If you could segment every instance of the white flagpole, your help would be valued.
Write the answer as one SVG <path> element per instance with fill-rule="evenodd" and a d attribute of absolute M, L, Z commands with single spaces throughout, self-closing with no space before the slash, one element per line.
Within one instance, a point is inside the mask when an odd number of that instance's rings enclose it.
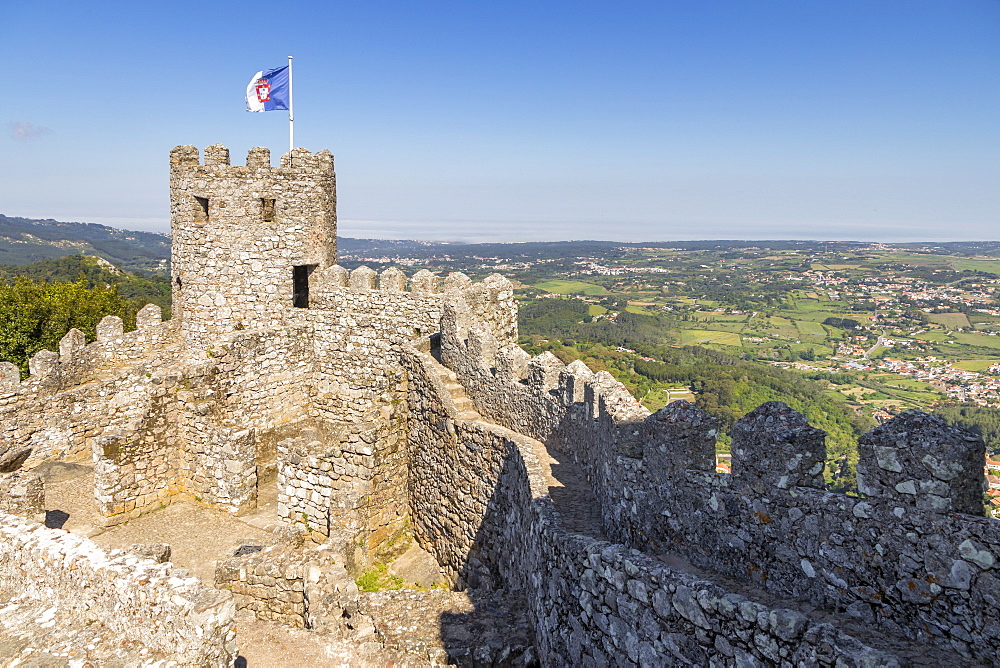
<path fill-rule="evenodd" d="M 288 70 L 289 92 L 289 130 L 290 152 L 294 149 L 293 102 L 292 77 L 292 63 L 293 57 L 289 55 L 288 58 Z"/>

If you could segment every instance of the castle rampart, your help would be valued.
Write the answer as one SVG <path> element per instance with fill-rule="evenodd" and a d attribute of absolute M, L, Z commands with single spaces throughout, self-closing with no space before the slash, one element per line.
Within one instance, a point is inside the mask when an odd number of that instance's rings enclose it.
<path fill-rule="evenodd" d="M 907 414 L 865 435 L 860 443 L 859 483 L 870 496 L 861 499 L 825 491 L 821 476 L 825 457 L 824 434 L 781 403 L 766 404 L 739 421 L 733 431 L 733 475 L 714 473 L 716 421 L 680 401 L 651 416 L 610 376 L 564 366 L 548 353 L 522 364 L 521 376 L 501 373 L 496 358 L 519 357 L 492 340 L 485 328 L 455 326 L 462 316 L 446 306 L 442 337 L 442 355 L 484 417 L 570 454 L 587 472 L 603 514 L 605 531 L 616 540 L 650 554 L 673 553 L 702 570 L 743 581 L 779 597 L 807 601 L 897 637 L 910 638 L 985 661 L 1000 649 L 1000 629 L 992 621 L 997 609 L 995 545 L 1000 544 L 1000 522 L 981 516 L 983 442 L 926 414 Z"/>
<path fill-rule="evenodd" d="M 869 646 L 826 623 L 818 623 L 797 610 L 758 603 L 697 576 L 677 571 L 635 550 L 566 531 L 550 499 L 537 441 L 495 426 L 461 419 L 427 356 L 415 352 L 408 356 L 411 408 L 416 416 L 411 427 L 411 458 L 410 502 L 415 534 L 423 546 L 432 552 L 459 586 L 483 589 L 501 588 L 526 598 L 535 625 L 536 641 L 543 665 L 660 665 L 671 662 L 707 666 L 712 660 L 741 665 L 781 664 L 798 665 L 827 664 L 885 666 L 901 665 L 892 654 Z"/>

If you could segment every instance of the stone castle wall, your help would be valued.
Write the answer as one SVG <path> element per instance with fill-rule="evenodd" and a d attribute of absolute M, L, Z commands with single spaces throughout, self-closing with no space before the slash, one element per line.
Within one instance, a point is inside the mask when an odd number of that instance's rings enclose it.
<path fill-rule="evenodd" d="M 107 525 L 121 523 L 169 502 L 178 495 L 238 513 L 255 507 L 259 475 L 277 476 L 282 519 L 309 529 L 318 541 L 330 537 L 356 548 L 351 562 L 359 565 L 406 525 L 407 473 L 405 380 L 399 360 L 401 347 L 414 339 L 438 333 L 443 305 L 448 301 L 470 303 L 487 312 L 514 313 L 507 281 L 474 284 L 462 274 L 451 274 L 440 286 L 436 277 L 424 270 L 409 278 L 393 267 L 379 275 L 364 266 L 351 272 L 332 264 L 314 273 L 309 308 L 283 306 L 268 329 L 239 329 L 208 339 L 186 340 L 177 321 L 161 323 L 153 306 L 142 311 L 137 332 L 123 333 L 118 319 L 108 317 L 98 329 L 98 341 L 88 344 L 78 331 L 66 336 L 59 355 L 41 352 L 27 381 L 11 381 L 3 409 L 14 429 L 4 433 L 11 443 L 33 447 L 31 467 L 51 457 L 92 459 L 95 469 L 95 498 Z M 324 436 L 317 440 L 281 436 L 306 424 L 318 425 Z"/>
<path fill-rule="evenodd" d="M 733 475 L 714 472 L 715 420 L 680 401 L 652 416 L 606 373 L 593 374 L 578 362 L 566 367 L 549 353 L 530 360 L 518 349 L 501 347 L 484 327 L 457 327 L 463 315 L 446 308 L 441 357 L 457 376 L 483 417 L 570 454 L 585 470 L 597 496 L 608 535 L 625 545 L 654 554 L 670 551 L 699 568 L 749 582 L 773 594 L 843 612 L 857 623 L 983 660 L 1000 650 L 1000 628 L 994 622 L 998 605 L 995 547 L 1000 539 L 1000 521 L 981 516 L 983 444 L 977 438 L 923 414 L 905 415 L 867 434 L 860 441 L 859 485 L 868 495 L 864 500 L 823 490 L 824 435 L 782 404 L 766 404 L 740 421 L 733 432 Z"/>
<path fill-rule="evenodd" d="M 289 426 L 286 437 L 277 441 L 278 517 L 289 524 L 303 529 L 307 537 L 316 542 L 333 541 L 350 558 L 354 568 L 367 564 L 367 555 L 374 553 L 382 543 L 404 527 L 407 520 L 406 488 L 407 474 L 405 416 L 403 403 L 398 403 L 393 411 L 372 415 L 371 420 L 339 425 L 314 420 Z M 355 554 L 361 540 L 362 554 Z"/>
<path fill-rule="evenodd" d="M 899 665 L 891 655 L 868 646 L 825 623 L 817 623 L 796 610 L 763 605 L 704 579 L 676 571 L 638 551 L 566 531 L 552 504 L 536 448 L 527 437 L 493 425 L 463 420 L 426 357 L 414 351 L 408 358 L 412 410 L 410 501 L 415 536 L 460 587 L 509 590 L 527 598 L 543 665 L 658 665 L 666 661 L 703 666 L 718 660 L 744 665 L 789 663 L 887 666 Z"/>
<path fill-rule="evenodd" d="M 230 165 L 227 148 L 207 147 L 202 165 L 195 147 L 177 147 L 171 154 L 173 321 L 162 322 L 156 306 L 140 311 L 137 331 L 124 333 L 119 318 L 102 320 L 94 343 L 72 329 L 58 348 L 36 354 L 24 381 L 12 365 L 0 365 L 0 452 L 32 450 L 24 471 L 0 476 L 0 510 L 38 511 L 42 490 L 29 469 L 52 458 L 94 462 L 95 500 L 110 525 L 182 496 L 236 513 L 254 508 L 259 484 L 276 479 L 279 519 L 343 554 L 348 568 L 362 568 L 407 525 L 458 588 L 505 591 L 527 601 L 543 663 L 663 663 L 898 665 L 896 642 L 912 641 L 931 658 L 992 661 L 1000 647 L 1000 575 L 996 557 L 1000 523 L 981 516 L 983 443 L 922 414 L 906 414 L 861 438 L 858 480 L 865 499 L 830 493 L 823 488 L 824 435 L 782 404 L 764 404 L 733 429 L 733 475 L 714 472 L 715 420 L 680 401 L 652 415 L 606 372 L 595 374 L 578 361 L 566 366 L 548 352 L 533 359 L 517 346 L 517 311 L 510 282 L 496 275 L 476 284 L 458 272 L 440 280 L 429 272 L 348 270 L 336 264 L 335 180 L 332 155 L 295 149 L 272 168 L 266 149 L 252 149 L 245 166 Z M 148 642 L 166 648 L 178 635 L 180 652 L 208 665 L 231 658 L 230 603 L 205 594 L 166 567 L 102 553 L 87 543 L 0 515 L 0 588 L 30 580 L 28 595 L 52 599 L 115 629 L 134 616 L 170 620 L 169 628 Z M 220 583 L 234 587 L 242 607 L 298 625 L 308 622 L 310 591 L 326 597 L 321 569 L 291 559 L 279 575 L 267 556 L 244 556 L 220 569 Z M 608 542 L 570 531 L 549 496 L 547 447 L 573 458 L 590 482 Z M 452 394 L 451 373 L 472 402 Z"/>
<path fill-rule="evenodd" d="M 20 381 L 15 366 L 7 377 L 6 390 L 0 393 L 0 417 L 6 428 L 0 432 L 0 442 L 32 447 L 32 454 L 25 466 L 30 468 L 49 458 L 70 459 L 89 458 L 92 445 L 104 432 L 141 419 L 148 409 L 152 379 L 159 366 L 179 356 L 181 352 L 171 346 L 173 326 L 172 322 L 161 322 L 159 307 L 149 305 L 138 312 L 136 331 L 122 333 L 120 319 L 114 316 L 105 317 L 98 326 L 97 341 L 86 345 L 82 332 L 73 329 L 62 341 L 59 353 L 43 350 L 36 354 L 30 364 L 31 375 Z"/>
<path fill-rule="evenodd" d="M 152 652 L 151 657 L 168 656 L 181 665 L 230 666 L 237 656 L 233 626 L 234 605 L 231 594 L 212 589 L 164 564 L 134 555 L 105 551 L 86 539 L 9 515 L 0 515 L 0 587 L 17 595 L 20 601 L 37 601 L 58 607 L 60 614 L 68 615 L 80 629 L 96 622 L 109 630 L 119 643 L 138 643 Z M 75 647 L 80 656 L 87 656 L 86 647 Z"/>

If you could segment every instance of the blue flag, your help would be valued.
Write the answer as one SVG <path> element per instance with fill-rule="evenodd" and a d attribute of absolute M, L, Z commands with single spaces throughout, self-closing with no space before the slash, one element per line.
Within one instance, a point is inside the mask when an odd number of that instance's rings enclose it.
<path fill-rule="evenodd" d="M 247 87 L 246 96 L 247 111 L 258 112 L 289 109 L 289 80 L 288 65 L 283 67 L 257 72 L 251 79 Z"/>

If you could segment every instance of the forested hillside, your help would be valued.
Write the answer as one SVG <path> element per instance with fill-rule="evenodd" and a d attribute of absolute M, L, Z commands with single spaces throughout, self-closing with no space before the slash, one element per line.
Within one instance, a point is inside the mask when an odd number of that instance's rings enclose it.
<path fill-rule="evenodd" d="M 123 319 L 126 331 L 135 329 L 135 313 L 147 303 L 155 303 L 164 308 L 165 317 L 169 317 L 170 283 L 165 276 L 143 276 L 103 265 L 94 257 L 72 256 L 21 266 L 0 266 L 0 361 L 14 362 L 26 375 L 29 358 L 42 349 L 57 350 L 59 341 L 70 328 L 77 328 L 84 332 L 89 340 L 94 340 L 97 323 L 106 315 L 116 315 Z"/>
<path fill-rule="evenodd" d="M 92 223 L 61 222 L 52 220 L 41 220 L 7 216 L 0 214 L 0 265 L 26 265 L 46 259 L 59 258 L 74 254 L 85 253 L 102 257 L 115 264 L 131 269 L 164 270 L 170 253 L 170 240 L 168 235 L 156 233 L 119 229 Z"/>
<path fill-rule="evenodd" d="M 982 437 L 986 443 L 989 451 L 996 453 L 1000 451 L 1000 408 L 969 405 L 947 405 L 936 408 L 934 413 L 950 424 L 966 429 Z"/>

